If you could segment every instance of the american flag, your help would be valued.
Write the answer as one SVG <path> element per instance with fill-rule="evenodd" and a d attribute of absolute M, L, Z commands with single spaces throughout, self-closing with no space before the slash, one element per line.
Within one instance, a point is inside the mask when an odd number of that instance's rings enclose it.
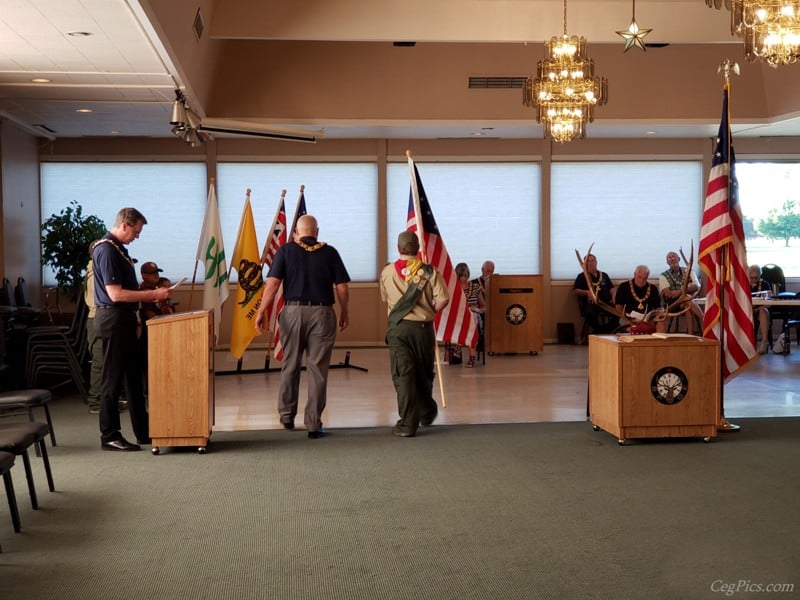
<path fill-rule="evenodd" d="M 285 244 L 287 240 L 286 219 L 285 200 L 284 202 L 285 190 L 280 199 L 276 215 L 268 238 L 265 243 L 261 258 L 262 264 L 270 267 L 279 248 Z M 275 333 L 274 344 L 276 348 L 276 358 L 283 358 L 281 348 L 281 357 L 277 356 L 277 347 L 279 339 L 277 325 L 277 314 L 283 305 L 283 299 L 280 289 L 274 300 L 269 312 L 270 318 L 269 329 Z"/>
<path fill-rule="evenodd" d="M 420 224 L 416 216 L 421 215 L 421 227 L 422 231 L 421 246 L 422 259 L 436 268 L 443 276 L 450 295 L 450 302 L 445 309 L 438 313 L 435 320 L 436 332 L 436 339 L 443 342 L 469 346 L 474 348 L 478 343 L 479 333 L 476 321 L 468 307 L 465 294 L 462 290 L 443 240 L 440 234 L 413 158 L 408 157 L 411 180 L 407 225 L 407 230 L 419 233 Z"/>
<path fill-rule="evenodd" d="M 271 266 L 274 257 L 280 247 L 287 242 L 286 221 L 286 212 L 283 194 L 279 202 L 278 209 L 269 236 L 265 243 L 261 258 L 262 265 Z"/>
<path fill-rule="evenodd" d="M 722 342 L 722 367 L 723 381 L 730 379 L 757 356 L 742 215 L 738 197 L 738 185 L 735 173 L 735 157 L 732 145 L 729 118 L 729 86 L 724 87 L 722 117 L 708 182 L 701 230 L 698 261 L 708 280 L 703 328 L 704 337 Z"/>
<path fill-rule="evenodd" d="M 272 325 L 274 330 L 274 355 L 277 360 L 283 360 L 283 347 L 280 338 L 280 333 L 278 321 L 278 316 L 284 305 L 282 290 L 282 285 L 276 296 L 273 307 Z M 300 193 L 296 207 L 291 227 L 289 230 L 289 240 L 293 242 L 298 219 L 302 216 L 307 214 L 306 204 L 304 194 L 304 186 L 301 186 Z M 286 219 L 285 208 L 281 200 L 281 207 L 283 211 L 283 216 L 284 232 L 283 243 L 286 243 L 286 234 L 285 227 Z M 275 258 L 273 253 L 272 258 Z"/>

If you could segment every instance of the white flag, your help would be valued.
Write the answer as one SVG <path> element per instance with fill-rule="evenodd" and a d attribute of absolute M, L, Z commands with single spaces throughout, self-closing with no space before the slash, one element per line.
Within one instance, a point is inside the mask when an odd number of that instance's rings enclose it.
<path fill-rule="evenodd" d="M 218 205 L 213 180 L 209 189 L 204 221 L 197 252 L 196 260 L 203 263 L 204 286 L 203 303 L 203 309 L 214 309 L 214 319 L 215 335 L 218 339 L 222 305 L 229 295 L 228 282 L 228 272 L 226 262 L 218 210 Z"/>

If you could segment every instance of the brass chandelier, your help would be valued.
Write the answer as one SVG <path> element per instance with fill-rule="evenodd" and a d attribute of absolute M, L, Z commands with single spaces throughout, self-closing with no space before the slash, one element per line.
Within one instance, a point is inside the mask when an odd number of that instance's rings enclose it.
<path fill-rule="evenodd" d="M 584 138 L 586 123 L 594 121 L 594 108 L 607 104 L 608 90 L 608 81 L 594 74 L 594 61 L 586 56 L 586 38 L 567 35 L 567 2 L 564 0 L 564 31 L 562 36 L 551 38 L 545 45 L 549 57 L 537 63 L 537 75 L 526 80 L 523 90 L 523 105 L 537 109 L 537 122 L 544 124 L 544 136 L 561 143 Z"/>
<path fill-rule="evenodd" d="M 800 0 L 726 0 L 725 4 L 731 11 L 731 32 L 744 39 L 745 57 L 748 61 L 763 61 L 774 67 L 797 62 L 800 52 Z M 707 5 L 720 8 L 723 3 L 719 0 L 706 0 Z"/>

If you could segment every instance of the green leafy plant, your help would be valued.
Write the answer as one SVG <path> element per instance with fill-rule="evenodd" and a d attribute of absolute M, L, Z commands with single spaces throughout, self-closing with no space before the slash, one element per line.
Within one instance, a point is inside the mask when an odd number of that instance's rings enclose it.
<path fill-rule="evenodd" d="M 58 285 L 67 295 L 71 301 L 76 301 L 89 259 L 89 245 L 95 240 L 100 238 L 106 233 L 107 229 L 103 221 L 95 215 L 84 216 L 82 208 L 77 201 L 73 200 L 60 213 L 51 215 L 42 225 L 42 264 L 53 268 Z"/>

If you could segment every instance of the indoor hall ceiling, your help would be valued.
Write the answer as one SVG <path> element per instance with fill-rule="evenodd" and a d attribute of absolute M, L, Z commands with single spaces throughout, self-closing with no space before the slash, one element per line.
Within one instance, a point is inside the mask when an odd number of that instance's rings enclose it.
<path fill-rule="evenodd" d="M 214 40 L 288 40 L 342 42 L 492 43 L 537 44 L 563 32 L 563 5 L 562 0 L 291 0 L 39 0 L 0 0 L 0 116 L 44 137 L 121 136 L 172 137 L 168 123 L 176 86 L 191 91 L 193 87 L 175 54 L 173 40 L 164 38 L 165 24 L 151 21 L 159 3 L 185 7 L 193 17 L 200 6 L 205 35 Z M 322 131 L 325 138 L 462 138 L 480 135 L 504 138 L 541 138 L 542 132 L 531 109 L 530 120 L 508 122 L 487 117 L 486 121 L 427 123 L 400 119 L 385 122 L 351 119 L 346 122 L 275 122 L 264 116 L 271 125 Z M 637 0 L 635 17 L 640 26 L 655 28 L 646 41 L 655 44 L 729 44 L 733 55 L 741 55 L 741 41 L 729 34 L 729 13 L 708 8 L 703 0 Z M 622 57 L 623 42 L 614 31 L 627 28 L 631 18 L 631 0 L 569 0 L 568 5 L 568 33 L 582 35 L 589 39 L 589 56 L 596 44 L 616 44 Z M 588 137 L 644 137 L 654 130 L 659 137 L 710 137 L 716 133 L 718 118 L 664 123 L 632 122 L 605 122 L 599 108 L 596 122 L 589 126 Z M 743 136 L 800 136 L 800 110 L 779 122 L 734 123 L 734 133 Z M 190 31 L 194 20 L 189 18 L 184 27 Z M 786 72 L 798 75 L 793 66 Z"/>

